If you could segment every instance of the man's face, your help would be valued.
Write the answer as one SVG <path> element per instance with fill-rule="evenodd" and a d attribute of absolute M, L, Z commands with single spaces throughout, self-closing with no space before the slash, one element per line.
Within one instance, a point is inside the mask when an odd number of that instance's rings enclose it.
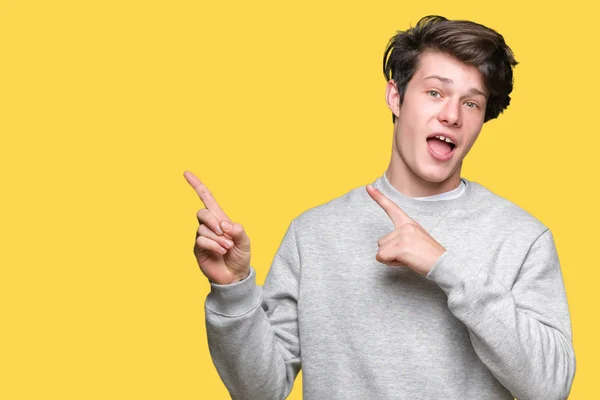
<path fill-rule="evenodd" d="M 419 66 L 407 86 L 403 103 L 399 108 L 390 107 L 397 117 L 394 131 L 395 145 L 394 153 L 400 168 L 405 169 L 409 176 L 416 175 L 423 180 L 429 182 L 441 183 L 446 181 L 458 183 L 463 160 L 476 140 L 483 125 L 487 100 L 485 95 L 480 73 L 476 67 L 465 64 L 444 53 L 427 52 L 421 55 Z M 453 146 L 432 136 L 439 135 L 452 140 Z M 388 83 L 388 102 L 391 94 L 396 88 L 392 83 Z"/>

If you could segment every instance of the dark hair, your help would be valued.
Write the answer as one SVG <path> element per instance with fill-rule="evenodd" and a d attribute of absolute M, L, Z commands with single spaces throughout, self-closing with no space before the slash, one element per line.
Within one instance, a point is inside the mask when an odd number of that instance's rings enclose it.
<path fill-rule="evenodd" d="M 419 64 L 419 56 L 426 51 L 433 51 L 445 53 L 466 64 L 477 67 L 482 75 L 484 88 L 488 96 L 484 122 L 498 117 L 501 112 L 508 107 L 513 86 L 513 75 L 512 68 L 518 64 L 511 50 L 505 42 L 503 36 L 488 27 L 471 21 L 459 20 L 449 20 L 441 16 L 430 15 L 419 20 L 415 26 L 403 31 L 397 31 L 396 35 L 391 38 L 386 48 L 383 59 L 383 71 L 387 80 L 394 79 L 400 94 L 400 105 L 402 104 L 408 83 L 412 78 Z M 392 115 L 394 123 L 396 115 Z"/>

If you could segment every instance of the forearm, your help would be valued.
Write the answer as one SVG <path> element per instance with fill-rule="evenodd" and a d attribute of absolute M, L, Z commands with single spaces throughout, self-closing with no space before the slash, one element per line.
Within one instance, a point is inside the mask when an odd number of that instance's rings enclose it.
<path fill-rule="evenodd" d="M 451 312 L 467 326 L 474 349 L 481 360 L 501 383 L 516 397 L 521 400 L 532 399 L 566 399 L 569 393 L 575 372 L 575 358 L 570 336 L 569 316 L 565 297 L 562 303 L 560 286 L 556 288 L 555 304 L 546 304 L 554 314 L 537 312 L 535 307 L 528 307 L 514 296 L 513 292 L 496 280 L 484 269 L 466 265 L 452 254 L 444 254 L 437 270 L 427 277 L 437 281 L 448 296 L 448 306 Z"/>
<path fill-rule="evenodd" d="M 209 347 L 212 358 L 221 378 L 228 389 L 233 399 L 284 399 L 290 392 L 295 378 L 300 368 L 300 358 L 287 349 L 297 348 L 293 335 L 286 335 L 284 330 L 276 333 L 262 305 L 262 289 L 256 285 L 256 272 L 252 269 L 251 274 L 244 280 L 232 285 L 211 285 L 213 289 L 207 298 L 206 305 L 206 324 Z M 287 348 L 279 342 L 283 340 L 288 344 Z"/>

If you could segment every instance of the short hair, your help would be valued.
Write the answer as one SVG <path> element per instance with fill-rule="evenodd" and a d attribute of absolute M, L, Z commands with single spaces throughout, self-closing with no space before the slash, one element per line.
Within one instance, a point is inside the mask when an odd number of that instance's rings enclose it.
<path fill-rule="evenodd" d="M 477 67 L 481 74 L 484 87 L 488 97 L 484 118 L 484 122 L 496 118 L 510 103 L 510 94 L 513 88 L 513 73 L 512 68 L 518 64 L 514 57 L 513 52 L 505 42 L 503 36 L 488 27 L 471 21 L 461 20 L 449 20 L 443 16 L 431 15 L 420 19 L 415 26 L 403 31 L 397 31 L 396 35 L 391 38 L 385 50 L 383 60 L 383 71 L 387 81 L 394 79 L 400 94 L 400 106 L 403 102 L 407 86 L 419 66 L 419 56 L 427 51 L 440 52 L 449 55 L 466 64 Z M 394 123 L 396 117 L 392 114 Z"/>

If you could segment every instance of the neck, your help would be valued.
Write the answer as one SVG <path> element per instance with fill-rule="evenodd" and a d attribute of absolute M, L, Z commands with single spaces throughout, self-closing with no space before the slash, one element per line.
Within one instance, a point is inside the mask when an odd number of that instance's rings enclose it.
<path fill-rule="evenodd" d="M 393 187 L 401 193 L 411 198 L 431 196 L 438 194 L 447 192 L 456 189 L 460 184 L 460 174 L 462 162 L 458 167 L 448 178 L 440 182 L 427 181 L 416 174 L 409 168 L 397 152 L 394 145 L 392 157 L 389 165 L 385 173 L 388 180 Z"/>

